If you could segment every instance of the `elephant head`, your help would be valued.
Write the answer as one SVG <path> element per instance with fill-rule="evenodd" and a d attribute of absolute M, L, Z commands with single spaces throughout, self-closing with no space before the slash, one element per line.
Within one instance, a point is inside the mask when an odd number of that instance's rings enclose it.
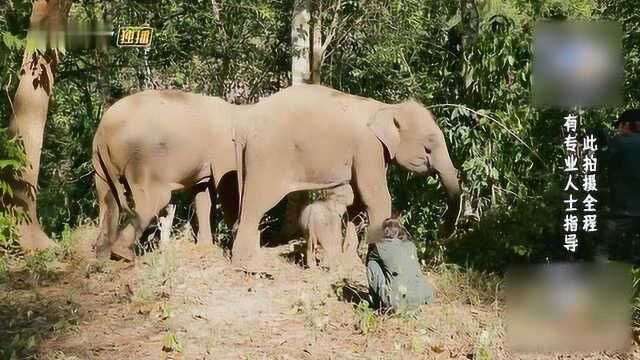
<path fill-rule="evenodd" d="M 368 123 L 369 127 L 386 148 L 391 158 L 403 167 L 413 172 L 429 175 L 437 173 L 448 195 L 448 209 L 445 215 L 445 229 L 448 234 L 452 230 L 458 215 L 460 189 L 457 176 L 457 171 L 450 158 L 443 133 L 437 125 L 431 112 L 415 101 L 410 100 L 399 104 L 386 106 L 377 111 L 370 119 Z"/>

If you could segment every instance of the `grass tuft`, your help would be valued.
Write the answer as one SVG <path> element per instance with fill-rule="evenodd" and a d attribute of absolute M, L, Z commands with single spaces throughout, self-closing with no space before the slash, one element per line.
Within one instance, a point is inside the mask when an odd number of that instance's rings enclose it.
<path fill-rule="evenodd" d="M 475 306 L 486 305 L 494 305 L 500 302 L 502 294 L 502 280 L 498 275 L 490 273 L 481 272 L 469 267 L 463 268 L 455 264 L 445 263 L 436 267 L 429 278 L 433 280 L 433 285 L 438 291 L 438 295 L 442 297 L 448 302 L 459 302 Z"/>
<path fill-rule="evenodd" d="M 175 333 L 171 332 L 169 332 L 164 335 L 162 342 L 163 348 L 162 346 L 163 351 L 168 352 L 176 352 L 181 353 L 185 350 L 182 344 Z"/>
<path fill-rule="evenodd" d="M 356 328 L 361 334 L 366 335 L 376 330 L 379 324 L 379 320 L 377 316 L 375 311 L 371 308 L 368 302 L 363 300 L 354 307 L 354 313 L 356 317 Z"/>

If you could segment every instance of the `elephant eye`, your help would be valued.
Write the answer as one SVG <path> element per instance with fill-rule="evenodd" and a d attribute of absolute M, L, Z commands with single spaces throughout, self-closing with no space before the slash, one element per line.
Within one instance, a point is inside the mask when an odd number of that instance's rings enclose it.
<path fill-rule="evenodd" d="M 393 120 L 394 124 L 397 129 L 400 129 L 400 125 L 396 118 L 394 116 Z"/>

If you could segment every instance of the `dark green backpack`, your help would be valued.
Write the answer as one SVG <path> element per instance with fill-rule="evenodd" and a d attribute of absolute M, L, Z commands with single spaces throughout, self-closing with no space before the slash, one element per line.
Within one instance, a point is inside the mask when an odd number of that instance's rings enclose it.
<path fill-rule="evenodd" d="M 422 304 L 429 304 L 432 299 L 432 288 L 422 273 L 420 267 L 415 246 L 412 241 L 386 240 L 381 242 L 370 245 L 367 257 L 367 275 L 370 293 L 372 298 L 374 307 L 379 308 L 385 311 L 390 309 L 394 311 L 416 310 Z"/>

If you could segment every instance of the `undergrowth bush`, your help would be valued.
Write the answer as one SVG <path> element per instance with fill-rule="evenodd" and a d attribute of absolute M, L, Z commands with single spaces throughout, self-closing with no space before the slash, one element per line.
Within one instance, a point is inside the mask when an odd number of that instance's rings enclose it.
<path fill-rule="evenodd" d="M 509 265 L 521 263 L 539 263 L 557 260 L 566 260 L 568 252 L 564 250 L 560 238 L 562 210 L 558 204 L 562 204 L 562 196 L 561 189 L 555 185 L 551 185 L 539 199 L 531 200 L 517 200 L 509 207 L 496 207 L 486 212 L 479 221 L 456 235 L 447 243 L 446 260 L 455 263 L 486 271 L 504 272 Z M 583 252 L 587 252 L 590 248 L 589 243 L 585 243 Z"/>
<path fill-rule="evenodd" d="M 13 178 L 20 170 L 26 166 L 27 162 L 22 144 L 15 138 L 10 138 L 7 130 L 0 127 L 0 255 L 5 255 L 6 252 L 17 247 L 18 236 L 17 231 L 17 224 L 24 214 L 10 204 L 9 199 L 14 196 L 11 184 L 8 179 Z"/>

